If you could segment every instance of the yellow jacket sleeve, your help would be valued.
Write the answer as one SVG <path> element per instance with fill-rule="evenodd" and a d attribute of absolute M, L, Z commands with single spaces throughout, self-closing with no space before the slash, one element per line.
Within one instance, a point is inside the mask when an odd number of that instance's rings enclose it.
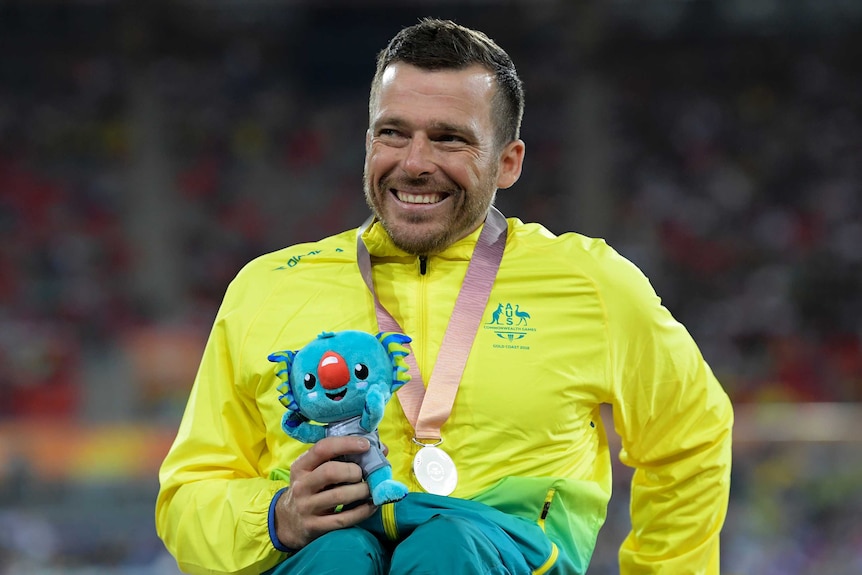
<path fill-rule="evenodd" d="M 618 299 L 607 307 L 617 316 L 608 318 L 611 347 L 609 360 L 614 384 L 614 426 L 622 441 L 621 461 L 635 469 L 631 491 L 631 531 L 620 549 L 620 566 L 622 575 L 695 574 L 719 575 L 719 534 L 725 518 L 729 495 L 733 414 L 730 401 L 685 328 L 671 316 L 641 273 L 631 266 L 610 296 Z"/>
<path fill-rule="evenodd" d="M 158 533 L 182 570 L 191 574 L 233 573 L 258 575 L 278 563 L 286 555 L 274 548 L 269 531 L 269 509 L 275 493 L 288 484 L 263 477 L 259 465 L 260 454 L 265 449 L 266 431 L 247 383 L 240 384 L 235 362 L 241 352 L 242 334 L 228 334 L 226 312 L 220 311 L 203 355 L 202 361 L 175 441 L 160 469 L 160 489 L 156 506 L 156 525 Z"/>

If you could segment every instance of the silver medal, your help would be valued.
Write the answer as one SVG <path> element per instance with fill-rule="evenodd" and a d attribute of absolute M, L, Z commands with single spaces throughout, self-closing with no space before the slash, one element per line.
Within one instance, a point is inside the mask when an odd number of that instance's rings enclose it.
<path fill-rule="evenodd" d="M 454 490 L 457 484 L 457 469 L 451 457 L 443 450 L 433 445 L 425 445 L 416 454 L 413 461 L 413 471 L 420 486 L 428 493 L 444 496 L 450 495 Z"/>

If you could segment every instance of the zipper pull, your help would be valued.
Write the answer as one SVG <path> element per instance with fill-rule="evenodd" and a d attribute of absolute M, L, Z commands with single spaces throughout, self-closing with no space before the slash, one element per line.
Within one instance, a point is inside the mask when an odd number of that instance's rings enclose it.
<path fill-rule="evenodd" d="M 424 256 L 419 256 L 419 263 L 420 275 L 426 275 L 427 271 L 427 256 L 422 255 Z"/>

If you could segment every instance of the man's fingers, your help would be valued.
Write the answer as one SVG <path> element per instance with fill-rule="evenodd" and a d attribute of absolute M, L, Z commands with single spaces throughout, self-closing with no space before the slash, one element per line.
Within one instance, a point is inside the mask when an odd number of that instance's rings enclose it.
<path fill-rule="evenodd" d="M 371 516 L 376 508 L 369 502 L 370 494 L 368 484 L 362 481 L 362 468 L 355 463 L 337 460 L 341 456 L 362 453 L 369 449 L 371 443 L 363 437 L 327 437 L 314 444 L 291 465 L 291 475 L 290 488 L 279 502 L 276 521 L 276 527 L 279 539 L 291 548 L 300 548 L 318 536 L 334 529 L 350 526 Z M 335 514 L 336 508 L 347 506 L 345 510 Z"/>
<path fill-rule="evenodd" d="M 345 436 L 341 437 L 333 437 L 325 438 L 315 443 L 310 450 L 321 462 L 330 460 L 343 455 L 363 453 L 369 449 L 370 445 L 369 441 L 365 437 L 351 436 Z"/>
<path fill-rule="evenodd" d="M 332 530 L 353 526 L 373 515 L 377 508 L 370 502 L 366 502 L 340 512 L 316 518 L 316 523 L 322 532 L 328 532 Z"/>
<path fill-rule="evenodd" d="M 359 484 L 362 480 L 362 471 L 358 464 L 338 461 L 327 461 L 314 470 L 298 477 L 292 484 L 298 486 L 298 494 L 305 494 L 309 495 L 321 492 L 331 487 L 346 484 Z"/>
<path fill-rule="evenodd" d="M 306 539 L 311 540 L 319 536 L 334 530 L 353 526 L 373 515 L 377 508 L 368 502 L 338 513 L 309 517 L 306 521 L 309 537 Z"/>
<path fill-rule="evenodd" d="M 368 450 L 370 445 L 366 438 L 352 436 L 344 436 L 342 437 L 330 437 L 322 439 L 316 443 L 296 460 L 292 467 L 292 473 L 313 470 L 326 462 L 343 455 L 362 453 Z"/>
<path fill-rule="evenodd" d="M 330 516 L 338 522 L 338 527 L 341 528 L 352 526 L 372 516 L 378 508 L 369 501 Z"/>
<path fill-rule="evenodd" d="M 306 474 L 291 484 L 291 488 L 297 509 L 301 516 L 309 517 L 327 515 L 340 505 L 350 505 L 370 498 L 370 492 L 367 483 L 363 482 L 361 469 L 357 464 L 337 461 L 327 461 L 315 470 Z"/>
<path fill-rule="evenodd" d="M 359 501 L 364 501 L 370 499 L 370 492 L 367 484 L 362 482 L 340 485 L 321 491 L 310 498 L 309 507 L 313 514 L 318 515 L 326 514 L 340 506 L 349 506 Z"/>

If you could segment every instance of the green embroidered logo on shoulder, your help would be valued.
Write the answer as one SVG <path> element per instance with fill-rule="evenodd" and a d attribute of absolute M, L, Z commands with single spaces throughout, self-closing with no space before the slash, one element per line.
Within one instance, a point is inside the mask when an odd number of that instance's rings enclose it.
<path fill-rule="evenodd" d="M 284 264 L 273 269 L 273 271 L 276 271 L 288 269 L 296 267 L 304 258 L 317 255 L 324 253 L 325 250 L 313 250 L 304 254 L 296 255 L 289 258 Z M 336 248 L 333 250 L 337 254 L 345 251 L 341 248 Z"/>
<path fill-rule="evenodd" d="M 530 346 L 523 341 L 532 332 L 538 331 L 534 327 L 530 327 L 531 316 L 527 311 L 521 310 L 518 304 L 499 303 L 492 313 L 489 321 L 483 323 L 483 329 L 492 331 L 501 341 L 493 344 L 494 348 L 529 350 Z"/>

